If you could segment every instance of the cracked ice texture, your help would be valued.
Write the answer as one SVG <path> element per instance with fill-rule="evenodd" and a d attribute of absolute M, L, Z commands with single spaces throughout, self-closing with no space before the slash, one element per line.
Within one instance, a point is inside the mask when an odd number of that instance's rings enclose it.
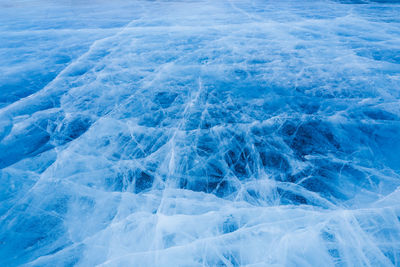
<path fill-rule="evenodd" d="M 2 266 L 384 266 L 400 266 L 400 1 L 260 1 L 256 0 L 218 1 L 5 1 L 0 2 L 0 262 Z"/>

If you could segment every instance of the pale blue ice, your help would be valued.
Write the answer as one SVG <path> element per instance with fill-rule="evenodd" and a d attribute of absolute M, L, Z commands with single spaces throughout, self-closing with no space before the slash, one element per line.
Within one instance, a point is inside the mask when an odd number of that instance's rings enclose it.
<path fill-rule="evenodd" d="M 92 0 L 0 0 L 0 266 L 340 266 L 400 266 L 400 0 L 382 0 L 234 0 L 116 1 Z"/>

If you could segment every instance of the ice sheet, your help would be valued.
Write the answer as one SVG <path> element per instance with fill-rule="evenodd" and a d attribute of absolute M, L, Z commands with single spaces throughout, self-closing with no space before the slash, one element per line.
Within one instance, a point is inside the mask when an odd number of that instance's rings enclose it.
<path fill-rule="evenodd" d="M 399 266 L 400 261 L 400 1 L 326 1 L 322 0 L 286 1 L 237 0 L 233 1 L 83 1 L 15 1 L 3 0 L 0 4 L 0 263 L 4 266 L 358 266 Z"/>

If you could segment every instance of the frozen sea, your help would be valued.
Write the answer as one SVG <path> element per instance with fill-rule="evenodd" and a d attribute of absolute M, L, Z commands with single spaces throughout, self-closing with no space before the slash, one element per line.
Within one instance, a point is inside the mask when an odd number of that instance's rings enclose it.
<path fill-rule="evenodd" d="M 400 266 L 400 1 L 393 0 L 133 0 L 0 0 L 0 266 L 168 266 Z"/>

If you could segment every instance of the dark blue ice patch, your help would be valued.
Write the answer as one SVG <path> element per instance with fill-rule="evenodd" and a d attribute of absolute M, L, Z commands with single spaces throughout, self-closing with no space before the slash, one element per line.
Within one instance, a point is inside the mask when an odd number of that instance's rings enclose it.
<path fill-rule="evenodd" d="M 158 104 L 163 108 L 167 108 L 171 106 L 171 105 L 175 100 L 178 95 L 177 93 L 169 92 L 165 91 L 167 92 L 161 92 L 157 93 L 154 99 L 154 102 Z"/>
<path fill-rule="evenodd" d="M 322 121 L 307 121 L 299 125 L 288 123 L 283 126 L 282 131 L 283 137 L 288 144 L 293 150 L 296 154 L 302 157 L 306 155 L 315 154 L 324 154 L 330 151 L 334 152 L 340 149 L 340 145 L 337 141 L 333 133 L 334 129 L 332 125 Z"/>
<path fill-rule="evenodd" d="M 204 157 L 208 157 L 217 152 L 218 150 L 218 140 L 216 140 L 212 133 L 205 133 L 201 135 L 200 135 L 198 139 L 196 148 L 197 150 L 197 154 L 200 156 Z"/>
<path fill-rule="evenodd" d="M 261 151 L 260 154 L 260 158 L 263 166 L 269 169 L 275 169 L 282 172 L 288 172 L 290 169 L 290 165 L 284 156 L 276 152 L 266 151 Z"/>
<path fill-rule="evenodd" d="M 69 142 L 77 138 L 87 131 L 91 125 L 93 121 L 90 117 L 83 115 L 78 115 L 73 118 L 64 119 L 59 130 L 57 132 L 57 139 L 58 139 L 63 143 Z"/>
<path fill-rule="evenodd" d="M 138 193 L 148 189 L 152 187 L 154 179 L 155 178 L 151 175 L 143 171 L 141 171 L 136 175 L 135 180 L 135 193 Z"/>
<path fill-rule="evenodd" d="M 278 187 L 277 192 L 279 196 L 280 203 L 285 205 L 286 204 L 293 204 L 297 205 L 306 204 L 308 203 L 307 198 L 299 194 L 294 193 L 290 191 L 284 190 Z"/>

